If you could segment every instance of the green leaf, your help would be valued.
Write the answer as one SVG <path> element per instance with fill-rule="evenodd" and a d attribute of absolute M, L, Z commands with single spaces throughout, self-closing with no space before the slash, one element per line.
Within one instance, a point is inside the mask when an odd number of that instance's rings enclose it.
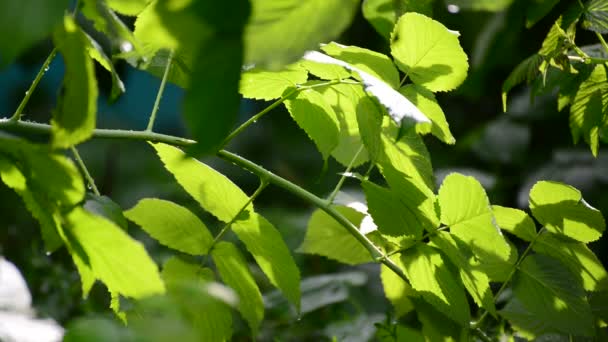
<path fill-rule="evenodd" d="M 390 301 L 394 308 L 396 317 L 399 317 L 412 311 L 414 308 L 411 298 L 417 295 L 410 285 L 394 272 L 385 265 L 381 265 L 380 275 L 384 291 L 386 298 Z M 401 269 L 404 270 L 405 266 L 401 258 L 394 257 L 390 259 Z"/>
<path fill-rule="evenodd" d="M 153 198 L 141 199 L 135 206 L 124 213 L 127 218 L 136 223 L 145 231 L 162 244 L 185 253 L 196 255 L 206 255 L 213 242 L 213 238 L 207 227 L 189 210 L 172 202 Z"/>
<path fill-rule="evenodd" d="M 470 328 L 454 321 L 430 304 L 419 298 L 413 298 L 413 300 L 418 318 L 422 325 L 422 333 L 426 341 L 431 342 L 466 342 L 472 340 L 469 334 Z"/>
<path fill-rule="evenodd" d="M 456 322 L 463 326 L 468 325 L 470 320 L 470 315 L 469 306 L 463 289 L 461 283 L 457 281 L 445 262 L 438 250 L 423 244 L 409 249 L 400 256 L 405 267 L 405 272 L 412 286 L 423 298 L 427 302 Z"/>
<path fill-rule="evenodd" d="M 231 243 L 220 241 L 211 252 L 215 264 L 222 280 L 236 292 L 239 297 L 238 309 L 247 321 L 251 329 L 254 336 L 257 335 L 260 323 L 264 315 L 264 305 L 260 291 L 252 275 L 244 258 L 236 247 Z"/>
<path fill-rule="evenodd" d="M 291 65 L 279 71 L 269 71 L 257 68 L 250 69 L 242 73 L 240 83 L 240 87 L 239 92 L 246 98 L 265 100 L 270 100 L 278 98 L 282 96 L 286 89 L 294 87 L 307 81 L 308 75 L 305 69 L 299 65 Z"/>
<path fill-rule="evenodd" d="M 382 157 L 384 152 L 382 137 L 382 124 L 385 111 L 378 102 L 368 95 L 364 97 L 360 98 L 357 108 L 356 115 L 358 128 L 362 143 L 363 143 L 370 159 L 375 162 L 379 161 Z"/>
<path fill-rule="evenodd" d="M 63 25 L 55 32 L 54 39 L 56 46 L 63 56 L 66 69 L 63 84 L 63 91 L 56 108 L 53 112 L 52 126 L 52 145 L 56 148 L 66 148 L 77 144 L 87 139 L 91 136 L 96 125 L 97 100 L 98 92 L 93 63 L 89 56 L 87 47 L 91 42 L 70 16 L 65 16 Z"/>
<path fill-rule="evenodd" d="M 438 202 L 441 209 L 441 222 L 450 227 L 450 232 L 465 242 L 482 263 L 480 267 L 487 273 L 491 280 L 500 281 L 504 280 L 511 268 L 510 257 L 512 253 L 512 249 L 500 231 L 495 225 L 494 219 L 488 198 L 481 184 L 472 177 L 452 173 L 445 178 L 438 194 Z"/>
<path fill-rule="evenodd" d="M 328 80 L 345 79 L 351 77 L 351 73 L 343 67 L 338 65 L 321 63 L 308 60 L 302 60 L 297 63 L 307 70 L 311 74 L 322 79 Z"/>
<path fill-rule="evenodd" d="M 105 0 L 110 8 L 124 15 L 135 16 L 139 14 L 152 0 Z"/>
<path fill-rule="evenodd" d="M 587 243 L 599 239 L 605 229 L 605 222 L 601 212 L 587 204 L 582 197 L 580 191 L 568 185 L 557 182 L 541 181 L 534 185 L 530 192 L 530 206 L 533 216 L 549 231 L 557 234 L 564 235 L 579 241 Z"/>
<path fill-rule="evenodd" d="M 417 12 L 428 16 L 432 16 L 432 6 L 433 0 L 399 0 L 395 1 L 391 0 L 364 0 L 362 7 L 363 16 L 374 28 L 381 35 L 388 40 L 395 24 L 398 13 L 411 12 Z"/>
<path fill-rule="evenodd" d="M 242 207 L 248 200 L 248 196 L 239 188 L 226 177 L 205 164 L 193 158 L 187 157 L 185 153 L 175 147 L 160 143 L 155 144 L 151 144 L 155 149 L 166 169 L 172 174 L 183 189 L 187 192 L 206 210 L 222 221 L 227 222 L 231 221 L 239 212 Z M 252 209 L 251 205 L 248 209 Z"/>
<path fill-rule="evenodd" d="M 116 100 L 118 96 L 125 92 L 125 88 L 123 83 L 115 69 L 113 63 L 103 51 L 100 45 L 89 36 L 85 35 L 88 39 L 89 44 L 87 46 L 87 50 L 91 58 L 95 60 L 105 69 L 111 74 L 112 80 L 112 86 L 111 90 L 110 101 Z"/>
<path fill-rule="evenodd" d="M 95 215 L 103 217 L 114 223 L 120 227 L 124 230 L 127 230 L 128 226 L 128 222 L 123 214 L 122 209 L 119 205 L 106 196 L 99 196 L 91 193 L 87 193 L 85 199 L 83 206 L 83 208 Z"/>
<path fill-rule="evenodd" d="M 416 126 L 416 133 L 423 134 L 431 133 L 442 141 L 448 144 L 454 144 L 456 141 L 451 132 L 443 111 L 439 105 L 433 93 L 424 87 L 416 84 L 411 84 L 399 89 L 400 93 L 410 100 L 413 104 L 431 120 L 431 123 L 418 123 Z"/>
<path fill-rule="evenodd" d="M 576 144 L 582 135 L 590 146 L 592 153 L 597 157 L 599 146 L 599 131 L 607 125 L 608 115 L 608 88 L 606 66 L 597 64 L 591 73 L 581 84 L 575 96 L 570 109 L 570 126 L 574 141 Z"/>
<path fill-rule="evenodd" d="M 566 266 L 573 274 L 577 275 L 577 282 L 582 284 L 586 291 L 603 291 L 608 289 L 608 274 L 602 264 L 591 250 L 585 244 L 567 239 L 553 233 L 543 232 L 535 242 L 532 247 L 535 252 L 549 256 L 558 260 Z"/>
<path fill-rule="evenodd" d="M 313 141 L 326 161 L 330 154 L 339 143 L 339 136 L 340 124 L 336 114 L 332 107 L 328 104 L 322 95 L 312 89 L 308 89 L 300 91 L 294 96 L 285 101 L 285 105 L 293 118 L 297 123 L 307 134 Z"/>
<path fill-rule="evenodd" d="M 552 328 L 543 315 L 538 315 L 533 312 L 529 311 L 517 297 L 513 297 L 498 313 L 510 323 L 512 328 L 521 336 L 529 340 L 533 340 L 537 337 L 547 333 L 556 332 L 556 329 Z"/>
<path fill-rule="evenodd" d="M 279 232 L 272 224 L 259 214 L 251 212 L 247 219 L 239 220 L 233 223 L 232 229 L 237 236 L 245 245 L 247 249 L 253 256 L 257 263 L 273 285 L 280 289 L 288 300 L 292 302 L 296 307 L 298 312 L 300 309 L 300 273 L 290 252 Z"/>
<path fill-rule="evenodd" d="M 502 11 L 508 8 L 513 2 L 513 0 L 450 0 L 450 4 L 458 6 L 461 10 L 484 11 L 495 12 Z"/>
<path fill-rule="evenodd" d="M 540 20 L 548 14 L 551 10 L 560 0 L 532 0 L 528 5 L 526 12 L 526 27 L 529 28 L 533 26 Z"/>
<path fill-rule="evenodd" d="M 502 93 L 503 111 L 507 112 L 507 95 L 515 86 L 525 81 L 528 83 L 532 82 L 539 74 L 538 68 L 543 61 L 544 60 L 542 56 L 538 54 L 534 54 L 521 62 L 520 62 L 512 71 L 502 85 Z"/>
<path fill-rule="evenodd" d="M 398 88 L 400 83 L 398 71 L 389 57 L 383 54 L 370 50 L 354 46 L 345 46 L 333 42 L 320 48 L 327 54 L 333 57 L 348 63 L 360 70 L 365 72 L 381 80 L 394 88 Z"/>
<path fill-rule="evenodd" d="M 313 213 L 308 223 L 306 234 L 304 240 L 296 252 L 321 255 L 338 261 L 346 264 L 353 265 L 365 263 L 373 261 L 368 251 L 339 223 L 321 209 L 317 209 Z M 349 207 L 341 206 L 333 207 L 356 226 L 359 227 L 364 216 L 365 215 Z"/>
<path fill-rule="evenodd" d="M 68 9 L 69 0 L 50 1 L 42 0 L 25 0 L 20 2 L 4 1 L 0 2 L 0 69 L 8 65 L 16 58 L 37 42 L 49 36 L 55 26 L 61 22 L 64 12 Z"/>
<path fill-rule="evenodd" d="M 412 81 L 434 92 L 454 90 L 466 79 L 468 67 L 467 57 L 458 40 L 458 33 L 447 29 L 444 25 L 423 15 L 415 13 L 407 13 L 399 19 L 391 37 L 391 52 L 398 67 L 409 76 Z"/>
<path fill-rule="evenodd" d="M 483 308 L 490 313 L 495 316 L 496 312 L 493 295 L 490 286 L 488 277 L 479 266 L 480 262 L 475 257 L 469 247 L 461 240 L 457 236 L 444 232 L 439 232 L 431 238 L 432 243 L 447 256 L 450 261 L 455 265 L 458 270 L 460 278 L 465 287 L 477 305 Z"/>
<path fill-rule="evenodd" d="M 367 95 L 364 91 L 361 86 L 349 84 L 338 84 L 330 87 L 326 87 L 318 88 L 317 91 L 322 94 L 326 103 L 330 105 L 333 109 L 339 122 L 339 140 L 338 144 L 331 153 L 334 158 L 344 166 L 356 167 L 368 161 L 368 152 L 363 148 L 357 120 L 357 113 L 361 103 Z"/>
<path fill-rule="evenodd" d="M 523 211 L 516 209 L 494 205 L 492 209 L 496 222 L 499 228 L 512 234 L 525 241 L 532 242 L 536 237 L 536 228 L 533 220 Z"/>
<path fill-rule="evenodd" d="M 576 335 L 590 336 L 593 332 L 593 318 L 582 284 L 570 270 L 555 259 L 539 255 L 533 255 L 524 259 L 513 280 L 513 289 L 515 297 L 520 301 L 524 307 L 552 328 L 565 333 Z"/>
<path fill-rule="evenodd" d="M 77 207 L 65 217 L 67 222 L 63 229 L 67 239 L 66 243 L 70 244 L 73 253 L 77 253 L 80 258 L 89 266 L 96 278 L 104 282 L 111 292 L 115 292 L 126 297 L 141 298 L 155 294 L 164 293 L 164 288 L 157 267 L 145 250 L 141 243 L 133 239 L 121 229 L 106 219 L 92 214 L 81 208 Z"/>
<path fill-rule="evenodd" d="M 256 65 L 276 68 L 293 62 L 300 58 L 305 51 L 317 48 L 319 43 L 330 41 L 335 38 L 348 27 L 356 11 L 359 1 L 355 0 L 310 0 L 306 1 L 294 0 L 252 0 L 252 17 L 246 29 L 245 38 L 246 64 L 255 63 Z"/>
<path fill-rule="evenodd" d="M 423 202 L 425 197 L 412 183 L 411 190 L 418 193 L 404 194 L 399 194 L 394 190 L 381 187 L 371 182 L 363 181 L 362 186 L 365 193 L 370 213 L 378 227 L 378 230 L 383 234 L 391 236 L 407 236 L 417 239 L 421 237 L 425 226 L 423 219 L 424 214 L 419 212 L 417 207 Z"/>
<path fill-rule="evenodd" d="M 604 0 L 589 0 L 585 5 L 583 17 L 584 19 L 582 25 L 583 28 L 602 34 L 608 33 L 608 2 Z"/>

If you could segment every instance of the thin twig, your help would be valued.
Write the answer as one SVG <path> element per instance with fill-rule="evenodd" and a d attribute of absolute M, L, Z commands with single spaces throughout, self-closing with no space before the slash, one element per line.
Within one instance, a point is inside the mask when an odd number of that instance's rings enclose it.
<path fill-rule="evenodd" d="M 21 119 L 22 113 L 30 99 L 31 96 L 34 92 L 42 78 L 48 69 L 50 64 L 56 55 L 58 49 L 54 48 L 53 49 L 42 65 L 35 78 L 29 88 L 25 93 L 25 95 L 15 112 L 10 119 L 12 121 L 18 121 Z"/>
<path fill-rule="evenodd" d="M 101 195 L 97 187 L 93 178 L 90 174 L 76 147 L 72 146 L 71 145 L 70 149 L 80 168 L 85 177 L 86 180 L 94 194 L 98 196 L 102 196 Z"/>
<path fill-rule="evenodd" d="M 332 203 L 339 192 L 343 184 L 344 183 L 348 173 L 352 170 L 354 164 L 357 159 L 362 151 L 364 150 L 364 146 L 362 145 L 355 154 L 354 156 L 351 160 L 345 171 L 343 173 L 337 184 L 332 192 L 327 199 L 327 201 L 330 205 Z"/>
<path fill-rule="evenodd" d="M 145 131 L 152 132 L 153 128 L 156 118 L 160 103 L 166 84 L 168 78 L 169 72 L 171 68 L 173 56 L 172 50 L 169 55 L 162 79 L 156 97 L 152 111 L 150 115 L 149 121 L 147 127 Z"/>

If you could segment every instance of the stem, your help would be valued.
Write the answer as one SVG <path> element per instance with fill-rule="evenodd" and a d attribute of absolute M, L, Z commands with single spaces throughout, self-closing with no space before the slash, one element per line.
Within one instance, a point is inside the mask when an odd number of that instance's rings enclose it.
<path fill-rule="evenodd" d="M 157 113 L 163 93 L 165 88 L 172 62 L 173 52 L 171 51 L 169 55 L 162 79 L 159 88 L 149 120 L 146 131 L 152 132 Z"/>
<path fill-rule="evenodd" d="M 70 149 L 79 166 L 94 194 L 98 196 L 102 196 L 101 195 L 98 189 L 95 184 L 94 180 L 90 174 L 76 147 L 72 146 L 71 145 Z"/>
<path fill-rule="evenodd" d="M 311 204 L 316 206 L 324 211 L 347 229 L 348 232 L 366 248 L 375 262 L 383 263 L 406 282 L 407 278 L 402 270 L 369 240 L 354 224 L 328 204 L 325 200 L 315 195 L 283 178 L 244 158 L 224 150 L 217 151 L 217 156 L 255 174 L 271 183 L 280 187 Z M 159 142 L 181 147 L 194 145 L 196 141 L 179 137 L 144 131 L 138 131 L 103 129 L 94 129 L 92 136 L 96 138 L 105 138 L 142 141 Z M 51 125 L 31 122 L 0 120 L 0 128 L 9 131 L 18 131 L 28 133 L 51 134 Z"/>
<path fill-rule="evenodd" d="M 12 121 L 20 121 L 22 113 L 28 102 L 31 96 L 37 87 L 42 78 L 48 69 L 50 64 L 56 55 L 58 49 L 54 48 L 53 49 L 42 65 L 35 78 L 27 91 L 26 90 L 25 96 L 20 103 L 18 107 L 13 115 L 10 119 Z"/>
<path fill-rule="evenodd" d="M 597 32 L 595 32 L 595 33 L 597 37 L 600 41 L 602 46 L 603 46 L 605 51 L 608 53 L 608 45 L 601 34 Z"/>
<path fill-rule="evenodd" d="M 258 196 L 267 186 L 269 182 L 262 178 L 260 184 L 253 194 L 249 198 L 248 200 L 231 220 L 227 223 L 223 227 L 214 239 L 209 249 L 209 254 L 214 247 L 223 237 L 229 230 L 231 226 L 238 218 L 241 214 Z"/>
<path fill-rule="evenodd" d="M 348 174 L 351 170 L 356 160 L 357 159 L 364 148 L 363 144 L 355 154 L 353 158 L 351 160 L 349 164 L 339 180 L 336 186 L 328 198 L 327 197 L 327 201 L 330 205 L 332 203 L 339 192 L 346 178 L 346 174 Z"/>

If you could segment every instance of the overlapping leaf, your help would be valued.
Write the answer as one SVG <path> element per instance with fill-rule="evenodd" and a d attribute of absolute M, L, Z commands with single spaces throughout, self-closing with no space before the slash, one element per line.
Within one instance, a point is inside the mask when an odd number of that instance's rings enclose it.
<path fill-rule="evenodd" d="M 397 20 L 398 16 L 406 12 L 416 12 L 430 16 L 432 15 L 432 4 L 433 0 L 400 0 L 396 1 L 390 0 L 364 0 L 362 7 L 363 15 L 366 19 L 374 28 L 381 35 L 388 40 Z"/>
<path fill-rule="evenodd" d="M 536 236 L 536 228 L 533 220 L 523 211 L 516 209 L 493 205 L 492 209 L 496 222 L 499 228 L 508 232 L 524 240 L 529 242 L 534 240 Z"/>
<path fill-rule="evenodd" d="M 422 86 L 413 84 L 402 87 L 399 91 L 407 98 L 430 119 L 431 123 L 418 123 L 416 126 L 416 133 L 423 134 L 432 133 L 435 137 L 448 144 L 454 144 L 456 141 L 451 132 L 443 111 L 439 105 L 433 93 Z"/>
<path fill-rule="evenodd" d="M 250 69 L 244 72 L 241 76 L 239 92 L 246 98 L 265 100 L 271 100 L 281 97 L 286 89 L 295 87 L 297 85 L 306 82 L 308 76 L 306 70 L 302 67 L 298 65 L 293 65 L 279 71 L 269 71 L 257 68 Z"/>
<path fill-rule="evenodd" d="M 393 271 L 386 266 L 382 264 L 380 274 L 385 296 L 392 303 L 396 316 L 399 317 L 413 310 L 414 308 L 411 298 L 416 296 L 416 293 L 408 283 L 406 282 Z M 405 269 L 405 266 L 401 258 L 396 258 L 394 257 L 390 259 L 401 269 Z"/>
<path fill-rule="evenodd" d="M 589 0 L 585 5 L 584 16 L 584 20 L 582 26 L 587 29 L 603 34 L 608 33 L 608 2 L 604 0 Z"/>

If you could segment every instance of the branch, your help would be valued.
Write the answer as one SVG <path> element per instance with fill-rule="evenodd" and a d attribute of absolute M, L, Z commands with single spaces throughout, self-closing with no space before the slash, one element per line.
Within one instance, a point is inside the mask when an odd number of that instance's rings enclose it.
<path fill-rule="evenodd" d="M 224 150 L 217 151 L 217 156 L 257 175 L 263 180 L 267 181 L 286 190 L 292 194 L 321 209 L 337 221 L 357 240 L 365 247 L 375 262 L 382 263 L 407 282 L 407 278 L 403 271 L 363 234 L 353 223 L 332 207 L 330 203 L 295 184 L 238 155 Z M 196 141 L 184 138 L 145 131 L 118 130 L 108 129 L 94 129 L 92 138 L 135 140 L 139 141 L 160 142 L 179 147 L 194 145 Z M 8 119 L 0 119 L 0 129 L 7 131 L 48 135 L 51 135 L 51 126 L 47 124 L 19 121 L 12 121 Z"/>

